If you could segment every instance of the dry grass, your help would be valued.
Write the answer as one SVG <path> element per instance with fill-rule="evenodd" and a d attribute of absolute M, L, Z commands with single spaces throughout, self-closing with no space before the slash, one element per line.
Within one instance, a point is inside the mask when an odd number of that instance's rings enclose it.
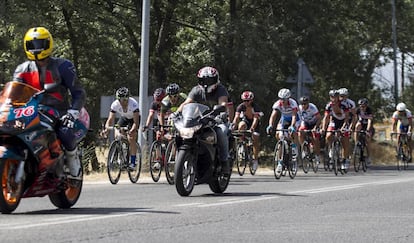
<path fill-rule="evenodd" d="M 395 144 L 388 141 L 383 141 L 385 142 L 374 142 L 371 146 L 371 156 L 373 164 L 378 165 L 395 165 L 396 163 L 396 155 Z"/>

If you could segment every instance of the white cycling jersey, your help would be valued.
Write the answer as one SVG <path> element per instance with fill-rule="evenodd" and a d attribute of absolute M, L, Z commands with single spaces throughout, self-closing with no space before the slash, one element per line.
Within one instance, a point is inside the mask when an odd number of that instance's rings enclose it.
<path fill-rule="evenodd" d="M 340 102 L 345 105 L 349 110 L 357 108 L 356 107 L 356 103 L 352 100 L 348 98 L 344 99 Z"/>
<path fill-rule="evenodd" d="M 315 123 L 317 119 L 316 115 L 319 114 L 319 111 L 315 104 L 311 103 L 309 103 L 308 108 L 305 110 L 304 111 L 303 105 L 299 105 L 299 108 L 298 113 L 301 120 L 310 124 L 314 124 Z"/>
<path fill-rule="evenodd" d="M 409 124 L 409 119 L 412 119 L 412 114 L 410 110 L 406 109 L 405 113 L 400 113 L 397 111 L 394 112 L 392 118 L 393 119 L 397 121 L 398 120 L 400 121 L 401 125 L 406 126 L 410 125 Z"/>
<path fill-rule="evenodd" d="M 115 100 L 111 105 L 111 112 L 117 113 L 122 117 L 124 117 L 128 119 L 133 119 L 133 113 L 140 110 L 139 109 L 138 103 L 134 98 L 130 97 L 129 97 L 128 101 L 128 105 L 126 110 L 123 109 L 119 101 L 120 100 Z"/>
<path fill-rule="evenodd" d="M 296 101 L 292 98 L 289 98 L 287 106 L 284 106 L 283 101 L 282 99 L 277 100 L 273 105 L 272 108 L 273 110 L 277 110 L 281 112 L 282 116 L 281 118 L 288 119 L 292 118 L 293 112 L 295 109 L 297 112 L 298 108 L 298 105 Z"/>

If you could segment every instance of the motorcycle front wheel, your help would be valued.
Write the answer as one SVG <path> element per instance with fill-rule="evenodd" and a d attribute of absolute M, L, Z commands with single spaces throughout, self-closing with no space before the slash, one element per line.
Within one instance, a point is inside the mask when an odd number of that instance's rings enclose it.
<path fill-rule="evenodd" d="M 24 180 L 20 180 L 17 184 L 16 180 L 15 182 L 17 169 L 20 161 L 9 159 L 0 159 L 0 172 L 1 178 L 2 192 L 0 198 L 0 210 L 2 214 L 10 214 L 16 209 L 20 202 L 23 191 Z"/>
<path fill-rule="evenodd" d="M 176 189 L 179 195 L 184 196 L 189 196 L 194 188 L 196 173 L 195 175 L 196 167 L 195 169 L 196 159 L 194 153 L 190 150 L 180 150 L 179 149 L 175 165 L 174 175 L 175 173 L 175 183 Z"/>
<path fill-rule="evenodd" d="M 213 177 L 211 181 L 209 182 L 209 186 L 212 192 L 217 193 L 223 193 L 227 188 L 230 180 L 231 174 L 227 175 L 226 175 L 221 172 L 219 172 L 218 175 L 213 175 Z"/>

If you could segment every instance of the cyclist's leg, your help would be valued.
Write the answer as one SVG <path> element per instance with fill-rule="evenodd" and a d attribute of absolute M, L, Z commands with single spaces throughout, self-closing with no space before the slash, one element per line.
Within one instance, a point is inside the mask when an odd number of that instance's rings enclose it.
<path fill-rule="evenodd" d="M 306 133 L 302 131 L 309 129 L 308 128 L 307 123 L 306 123 L 303 121 L 301 121 L 301 123 L 298 129 L 298 136 L 299 144 L 303 144 L 305 140 L 306 136 Z"/>
<path fill-rule="evenodd" d="M 238 130 L 247 130 L 248 128 L 248 126 L 244 120 L 242 120 L 238 123 L 237 128 L 238 126 Z"/>
<path fill-rule="evenodd" d="M 356 122 L 358 123 L 355 125 L 355 132 L 353 134 L 355 143 L 358 142 L 359 130 L 360 132 L 363 126 L 360 122 Z M 364 131 L 366 129 L 365 127 Z"/>
<path fill-rule="evenodd" d="M 311 134 L 310 138 L 311 138 L 313 145 L 313 152 L 315 156 L 316 162 L 319 163 L 320 163 L 320 140 L 321 134 L 317 131 L 313 131 Z M 311 129 L 315 129 L 316 123 L 314 124 L 310 124 L 312 125 L 308 128 Z"/>
<path fill-rule="evenodd" d="M 343 162 L 345 162 L 343 169 L 348 169 L 350 163 L 349 159 L 350 155 L 350 132 L 345 132 L 342 134 L 341 141 L 343 149 Z M 340 127 L 344 126 L 343 125 L 343 123 L 339 125 L 341 126 Z M 343 122 L 345 121 L 341 121 Z"/>
<path fill-rule="evenodd" d="M 253 147 L 253 169 L 256 170 L 258 166 L 259 153 L 260 149 L 260 137 L 259 139 L 260 134 L 259 133 L 255 131 L 252 135 Z"/>
<path fill-rule="evenodd" d="M 326 136 L 325 138 L 326 144 L 325 146 L 328 150 L 329 157 L 332 162 L 332 146 L 334 133 L 331 131 L 334 131 L 336 128 L 336 123 L 332 121 L 332 122 L 329 123 L 327 130 Z"/>

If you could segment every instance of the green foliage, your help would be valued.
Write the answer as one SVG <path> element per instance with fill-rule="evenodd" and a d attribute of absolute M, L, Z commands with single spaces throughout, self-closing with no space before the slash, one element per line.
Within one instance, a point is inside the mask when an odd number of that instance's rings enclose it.
<path fill-rule="evenodd" d="M 161 0 L 151 1 L 149 93 L 158 87 L 177 81 L 187 92 L 196 83 L 196 71 L 206 64 L 218 67 L 221 81 L 229 88 L 234 102 L 239 103 L 239 94 L 245 90 L 252 90 L 256 95 L 256 101 L 266 113 L 265 122 L 270 114 L 271 104 L 276 100 L 277 92 L 281 87 L 292 87 L 284 81 L 296 72 L 298 58 L 303 58 L 317 83 L 308 86 L 312 93 L 312 99 L 320 108 L 324 107 L 329 89 L 348 87 L 354 100 L 367 96 L 375 110 L 388 110 L 387 104 L 380 95 L 384 88 L 373 85 L 371 76 L 374 69 L 381 65 L 380 56 L 390 59 L 391 37 L 391 5 L 389 1 L 360 0 L 344 1 L 336 0 L 273 1 L 259 0 L 233 0 L 223 1 L 205 0 L 195 1 Z M 25 60 L 21 39 L 28 28 L 39 25 L 47 27 L 53 35 L 56 43 L 55 55 L 67 58 L 74 62 L 78 70 L 80 80 L 88 92 L 88 108 L 91 112 L 93 127 L 98 128 L 100 95 L 112 95 L 119 86 L 128 86 L 134 95 L 138 94 L 141 30 L 141 1 L 135 0 L 47 1 L 10 0 L 0 0 L 0 80 L 4 83 L 10 78 L 17 64 Z M 400 50 L 405 53 L 413 53 L 413 44 L 414 20 L 413 1 L 397 1 L 398 41 Z"/>

